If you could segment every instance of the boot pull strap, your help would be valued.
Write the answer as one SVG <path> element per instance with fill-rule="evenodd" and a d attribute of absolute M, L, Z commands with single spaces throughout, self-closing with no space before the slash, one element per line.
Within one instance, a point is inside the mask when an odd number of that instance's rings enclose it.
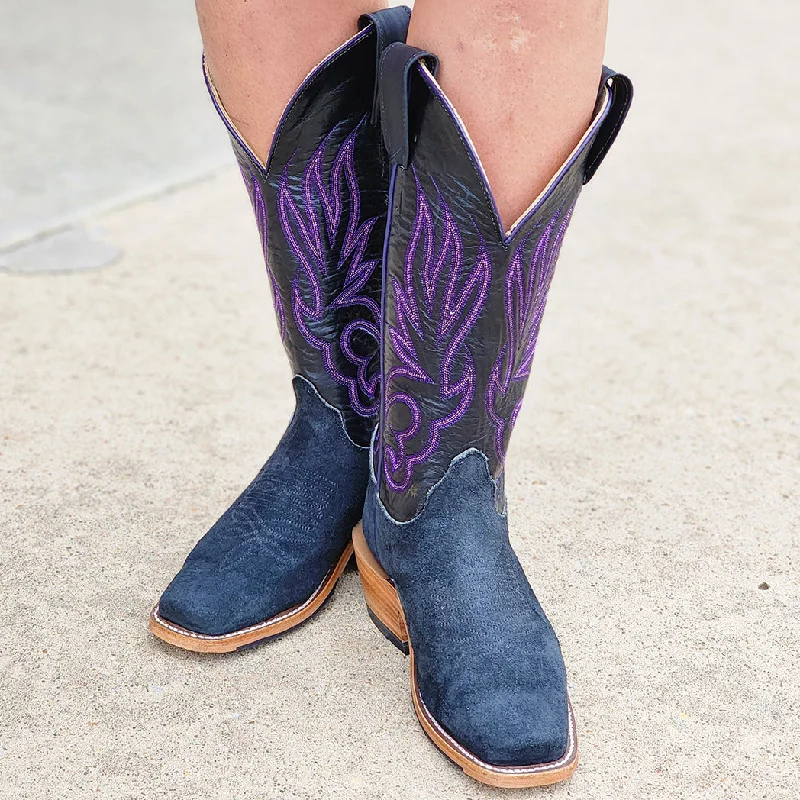
<path fill-rule="evenodd" d="M 375 86 L 371 121 L 373 125 L 377 124 L 379 116 L 379 73 L 382 54 L 387 47 L 396 42 L 405 43 L 410 20 L 411 10 L 406 6 L 397 6 L 379 10 L 370 14 L 364 14 L 359 19 L 359 30 L 362 30 L 372 24 L 375 28 L 376 36 L 376 57 Z"/>
<path fill-rule="evenodd" d="M 629 78 L 604 66 L 602 75 L 601 86 L 605 85 L 611 94 L 611 104 L 606 118 L 601 124 L 587 155 L 585 163 L 583 183 L 588 183 L 593 177 L 614 142 L 631 106 L 633 95 L 633 85 Z"/>
<path fill-rule="evenodd" d="M 410 159 L 410 138 L 408 112 L 409 108 L 409 77 L 411 69 L 418 63 L 425 63 L 435 76 L 438 66 L 438 58 L 432 53 L 401 43 L 395 43 L 386 48 L 381 59 L 378 84 L 380 100 L 380 112 L 384 143 L 390 159 L 393 163 L 406 168 Z"/>

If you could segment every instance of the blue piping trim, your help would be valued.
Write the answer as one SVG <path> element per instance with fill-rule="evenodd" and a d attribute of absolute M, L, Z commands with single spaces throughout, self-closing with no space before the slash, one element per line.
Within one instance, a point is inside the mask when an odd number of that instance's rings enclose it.
<path fill-rule="evenodd" d="M 388 271 L 388 256 L 391 225 L 393 216 L 395 188 L 398 165 L 393 163 L 388 192 L 388 208 L 382 258 L 381 315 L 381 323 L 379 349 L 380 365 L 380 410 L 378 428 L 378 456 L 376 482 L 377 491 L 380 492 L 381 479 L 383 472 L 383 437 L 385 426 L 385 342 L 386 320 L 386 303 L 388 287 L 387 275 Z"/>

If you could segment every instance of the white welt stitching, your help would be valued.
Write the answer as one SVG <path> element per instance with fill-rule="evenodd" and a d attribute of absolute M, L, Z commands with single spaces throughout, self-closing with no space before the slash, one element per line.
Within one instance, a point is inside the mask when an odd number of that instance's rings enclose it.
<path fill-rule="evenodd" d="M 154 618 L 164 627 L 178 634 L 201 640 L 222 641 L 247 634 L 276 624 L 303 611 L 316 599 L 326 586 L 331 576 L 339 565 L 337 563 L 326 575 L 322 582 L 310 597 L 303 603 L 279 615 L 247 628 L 221 635 L 206 635 L 193 632 L 170 623 L 159 615 L 159 605 L 155 607 L 152 613 Z"/>
<path fill-rule="evenodd" d="M 557 761 L 530 767 L 503 767 L 495 766 L 481 760 L 462 746 L 449 734 L 442 727 L 435 719 L 425 705 L 415 681 L 415 692 L 417 700 L 427 720 L 449 744 L 466 758 L 487 771 L 512 774 L 535 774 L 555 770 L 569 763 L 573 758 L 576 749 L 575 722 L 571 705 L 568 706 L 568 742 L 565 754 Z"/>

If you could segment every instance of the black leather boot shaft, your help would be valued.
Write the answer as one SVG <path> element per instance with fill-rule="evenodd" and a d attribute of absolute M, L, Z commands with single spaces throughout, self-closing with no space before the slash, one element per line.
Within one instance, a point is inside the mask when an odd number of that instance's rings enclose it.
<path fill-rule="evenodd" d="M 503 507 L 502 470 L 510 435 L 521 406 L 555 264 L 580 191 L 591 178 L 616 137 L 631 102 L 632 88 L 628 78 L 604 69 L 593 122 L 575 151 L 539 198 L 508 233 L 504 231 L 482 167 L 461 121 L 435 80 L 436 57 L 402 44 L 393 44 L 383 55 L 380 80 L 381 110 L 386 147 L 394 163 L 390 201 L 390 231 L 384 256 L 383 398 L 380 428 L 374 455 L 381 500 L 393 519 L 405 522 L 419 513 L 432 487 L 440 481 L 455 457 L 474 447 L 485 455 L 497 485 L 497 505 Z"/>
<path fill-rule="evenodd" d="M 366 445 L 374 427 L 379 405 L 380 262 L 386 221 L 389 165 L 383 149 L 376 105 L 376 73 L 379 56 L 388 43 L 404 40 L 409 18 L 408 8 L 396 7 L 361 18 L 362 31 L 325 59 L 302 83 L 282 114 L 266 164 L 261 164 L 231 122 L 209 80 L 209 90 L 229 133 L 253 206 L 260 233 L 281 336 L 295 374 L 310 381 L 324 400 L 340 412 L 349 436 L 357 445 Z"/>

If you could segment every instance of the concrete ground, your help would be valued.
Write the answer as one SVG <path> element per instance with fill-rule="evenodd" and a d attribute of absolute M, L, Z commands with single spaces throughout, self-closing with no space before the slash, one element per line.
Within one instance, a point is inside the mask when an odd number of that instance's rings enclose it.
<path fill-rule="evenodd" d="M 787 0 L 655 4 L 615 0 L 607 61 L 635 78 L 638 96 L 629 123 L 579 207 L 555 280 L 530 389 L 509 456 L 512 541 L 562 640 L 580 732 L 583 764 L 569 784 L 514 796 L 566 798 L 796 798 L 800 781 L 800 562 L 800 199 L 800 107 L 797 93 L 799 8 Z M 40 249 L 0 257 L 0 577 L 0 798 L 89 798 L 496 798 L 503 795 L 466 778 L 429 743 L 412 715 L 406 660 L 379 636 L 367 618 L 355 573 L 347 573 L 329 605 L 305 627 L 265 647 L 226 657 L 202 657 L 169 649 L 147 634 L 147 613 L 193 543 L 251 478 L 277 441 L 292 406 L 289 375 L 274 323 L 255 227 L 235 167 L 215 171 L 215 144 L 185 162 L 207 178 L 160 192 L 168 136 L 136 105 L 156 154 L 133 190 L 152 199 L 101 213 L 131 195 L 108 193 L 106 165 L 82 164 L 90 198 L 39 197 L 53 206 L 46 221 L 15 217 L 14 230 L 54 230 L 67 216 L 121 254 L 107 268 L 50 275 L 41 269 L 92 265 L 56 239 Z M 33 190 L 4 176 L 23 174 L 3 148 L 1 197 L 34 207 Z M 77 104 L 72 112 L 91 138 L 94 109 Z M 175 24 L 194 42 L 190 7 Z M 17 152 L 32 162 L 36 154 L 19 139 Z M 44 114 L 28 134 L 43 137 Z M 193 99 L 181 125 L 193 124 Z M 202 126 L 215 124 L 207 107 Z"/>
<path fill-rule="evenodd" d="M 0 8 L 0 264 L 16 272 L 46 267 L 60 270 L 105 264 L 119 255 L 119 249 L 91 224 L 102 211 L 187 183 L 231 161 L 226 134 L 209 109 L 205 86 L 199 77 L 200 43 L 191 3 L 171 0 L 70 0 L 69 4 L 46 0 L 2 0 Z M 34 250 L 17 248 L 34 237 L 39 240 L 58 234 L 56 242 Z"/>

